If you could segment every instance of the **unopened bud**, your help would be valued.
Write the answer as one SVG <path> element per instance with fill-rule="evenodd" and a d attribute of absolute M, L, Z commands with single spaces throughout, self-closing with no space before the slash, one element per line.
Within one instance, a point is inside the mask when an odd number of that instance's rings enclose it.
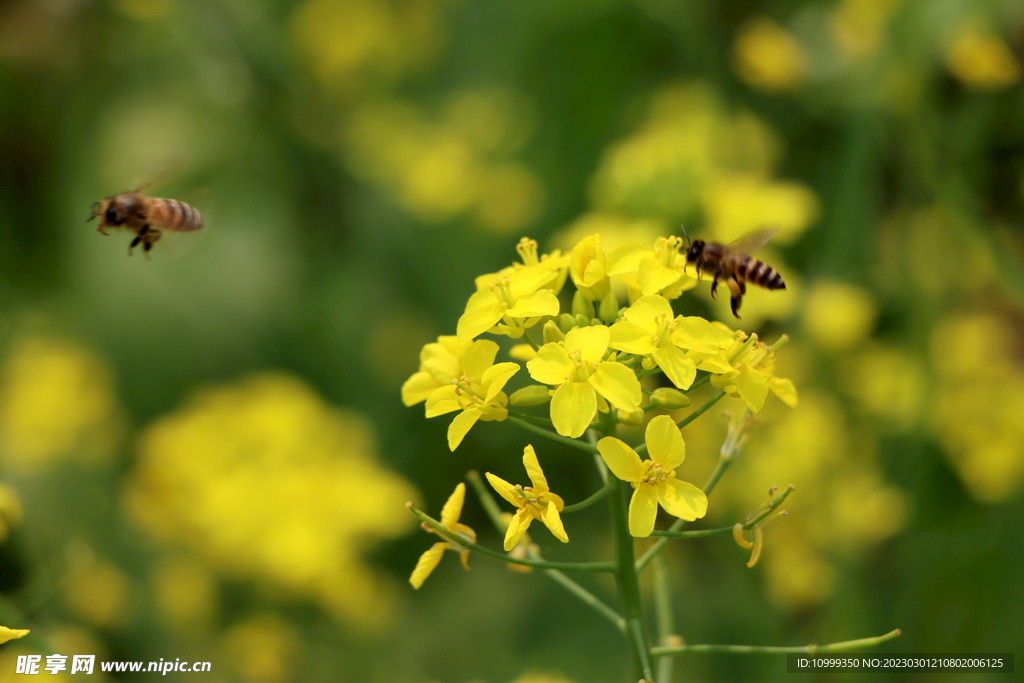
<path fill-rule="evenodd" d="M 620 409 L 616 413 L 619 421 L 623 424 L 633 426 L 637 426 L 643 424 L 644 416 L 644 411 L 638 407 L 636 410 L 628 412 Z"/>
<path fill-rule="evenodd" d="M 544 344 L 560 342 L 564 340 L 564 334 L 554 322 L 555 321 L 547 321 L 542 328 L 543 340 Z"/>
<path fill-rule="evenodd" d="M 618 318 L 619 312 L 619 307 L 617 299 L 614 293 L 610 292 L 601 300 L 598 313 L 600 318 L 605 324 L 610 325 Z"/>
<path fill-rule="evenodd" d="M 670 410 L 678 409 L 690 406 L 691 402 L 687 396 L 677 389 L 663 387 L 656 390 L 651 394 L 650 399 L 651 404 L 661 409 Z"/>
<path fill-rule="evenodd" d="M 524 407 L 541 405 L 548 402 L 551 397 L 550 390 L 547 386 L 541 385 L 530 385 L 513 392 L 509 399 L 510 403 L 514 406 L 519 406 Z"/>
<path fill-rule="evenodd" d="M 591 325 L 592 318 L 581 314 L 577 314 L 575 318 L 575 325 L 578 327 L 587 327 Z"/>
<path fill-rule="evenodd" d="M 568 313 L 563 313 L 559 319 L 559 328 L 563 333 L 567 333 L 577 326 L 575 317 Z"/>
<path fill-rule="evenodd" d="M 586 298 L 580 290 L 577 290 L 573 297 L 572 306 L 572 314 L 577 317 L 583 316 L 588 320 L 594 317 L 595 313 L 593 302 Z"/>

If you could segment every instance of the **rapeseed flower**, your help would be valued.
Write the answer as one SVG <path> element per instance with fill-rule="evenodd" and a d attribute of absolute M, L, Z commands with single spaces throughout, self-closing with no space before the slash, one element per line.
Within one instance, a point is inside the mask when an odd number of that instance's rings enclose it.
<path fill-rule="evenodd" d="M 681 519 L 692 521 L 706 515 L 707 499 L 703 491 L 692 484 L 677 479 L 675 469 L 685 460 L 685 445 L 680 431 L 671 418 L 663 415 L 652 419 L 648 424 L 645 437 L 650 459 L 641 461 L 637 452 L 616 437 L 605 437 L 598 442 L 597 447 L 605 463 L 616 477 L 629 483 L 635 488 L 629 507 L 629 528 L 633 537 L 648 537 L 653 530 L 659 504 L 669 513 Z"/>
<path fill-rule="evenodd" d="M 539 349 L 535 358 L 527 363 L 528 372 L 536 381 L 556 387 L 551 402 L 551 421 L 560 435 L 576 438 L 584 433 L 599 410 L 607 412 L 609 403 L 618 409 L 631 413 L 639 407 L 642 399 L 641 386 L 633 370 L 610 357 L 605 359 L 610 339 L 609 327 L 599 325 L 572 329 L 565 336 L 564 342 L 546 344 Z"/>
<path fill-rule="evenodd" d="M 462 411 L 452 422 L 448 431 L 449 448 L 454 451 L 474 424 L 478 421 L 501 421 L 507 418 L 508 397 L 502 390 L 507 381 L 521 368 L 518 364 L 510 362 L 492 364 L 499 347 L 490 340 L 479 340 L 469 346 L 463 358 L 462 374 L 450 383 L 435 390 L 426 400 L 426 417 L 433 417 L 458 410 Z"/>
<path fill-rule="evenodd" d="M 436 342 L 426 344 L 420 352 L 420 370 L 411 376 L 403 385 L 401 390 L 403 402 L 407 407 L 425 401 L 434 391 L 449 384 L 463 374 L 463 357 L 472 344 L 459 342 L 457 336 L 439 336 Z"/>
<path fill-rule="evenodd" d="M 609 346 L 618 350 L 650 358 L 678 388 L 685 389 L 691 385 L 696 375 L 697 363 L 719 353 L 723 342 L 731 342 L 731 337 L 715 328 L 703 318 L 675 316 L 667 299 L 658 295 L 640 297 L 623 315 L 624 319 L 611 327 Z"/>
<path fill-rule="evenodd" d="M 524 451 L 523 462 L 532 483 L 531 487 L 514 486 L 493 474 L 486 473 L 487 480 L 499 495 L 517 508 L 511 522 L 508 527 L 504 541 L 504 551 L 510 551 L 517 545 L 535 518 L 542 521 L 556 538 L 565 543 L 569 542 L 559 515 L 564 506 L 562 498 L 551 492 L 532 445 L 527 445 Z"/>
<path fill-rule="evenodd" d="M 547 316 L 553 316 L 559 314 L 559 303 L 553 292 L 545 286 L 558 278 L 558 273 L 544 266 L 528 266 L 489 281 L 484 289 L 479 290 L 471 296 L 457 325 L 457 334 L 460 342 L 468 342 L 483 333 L 489 331 L 518 339 L 523 336 L 525 330 Z"/>
<path fill-rule="evenodd" d="M 432 572 L 439 562 L 445 550 L 453 550 L 459 553 L 463 567 L 468 570 L 468 563 L 469 549 L 449 540 L 438 542 L 421 555 L 409 580 L 410 584 L 416 589 L 420 588 L 426 579 Z M 476 534 L 474 530 L 458 521 L 463 507 L 465 496 L 465 484 L 460 482 L 444 505 L 441 515 L 441 522 L 450 533 L 467 539 L 471 543 L 476 543 Z M 438 532 L 424 523 L 423 528 L 430 533 Z"/>

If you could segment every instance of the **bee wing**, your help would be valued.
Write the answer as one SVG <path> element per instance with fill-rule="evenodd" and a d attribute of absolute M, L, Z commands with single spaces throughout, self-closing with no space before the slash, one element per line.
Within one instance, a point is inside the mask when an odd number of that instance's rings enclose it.
<path fill-rule="evenodd" d="M 776 225 L 749 233 L 726 245 L 726 249 L 730 251 L 749 255 L 757 251 L 779 232 L 781 226 Z"/>
<path fill-rule="evenodd" d="M 145 181 L 132 191 L 138 193 L 149 188 L 164 179 L 174 171 L 184 165 L 190 159 L 190 155 L 186 150 L 181 150 L 169 156 L 169 157 L 147 176 Z"/>

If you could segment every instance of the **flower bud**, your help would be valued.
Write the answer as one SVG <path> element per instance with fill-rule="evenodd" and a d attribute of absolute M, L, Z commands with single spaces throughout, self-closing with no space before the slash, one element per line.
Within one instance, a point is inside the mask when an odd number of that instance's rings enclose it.
<path fill-rule="evenodd" d="M 655 390 L 651 395 L 650 400 L 651 404 L 661 409 L 670 410 L 678 409 L 690 406 L 691 402 L 687 396 L 680 391 L 673 388 L 663 387 Z"/>
<path fill-rule="evenodd" d="M 549 387 L 542 385 L 529 385 L 514 392 L 509 399 L 510 403 L 515 406 L 532 406 L 541 405 L 548 402 L 552 396 Z"/>
<path fill-rule="evenodd" d="M 543 341 L 545 344 L 552 343 L 557 343 L 564 340 L 564 334 L 554 322 L 555 321 L 547 321 L 542 328 L 543 337 Z"/>
<path fill-rule="evenodd" d="M 563 333 L 567 333 L 577 326 L 575 317 L 568 313 L 563 313 L 559 319 L 559 328 Z"/>
<path fill-rule="evenodd" d="M 619 409 L 616 414 L 619 421 L 623 424 L 633 426 L 637 426 L 643 424 L 644 418 L 644 412 L 641 408 L 637 408 L 636 410 L 629 412 Z"/>
<path fill-rule="evenodd" d="M 580 314 L 575 316 L 575 327 L 587 327 L 591 326 L 591 318 Z"/>
<path fill-rule="evenodd" d="M 582 292 L 577 290 L 573 297 L 572 308 L 572 312 L 578 319 L 581 315 L 588 319 L 595 317 L 595 310 L 592 302 L 584 296 Z"/>
<path fill-rule="evenodd" d="M 619 307 L 617 299 L 613 292 L 609 292 L 602 300 L 599 307 L 599 316 L 605 324 L 610 325 L 619 317 Z"/>

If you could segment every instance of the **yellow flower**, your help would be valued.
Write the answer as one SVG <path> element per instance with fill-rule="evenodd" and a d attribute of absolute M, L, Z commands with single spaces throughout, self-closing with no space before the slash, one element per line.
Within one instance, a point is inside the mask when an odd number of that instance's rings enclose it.
<path fill-rule="evenodd" d="M 983 31 L 967 23 L 957 33 L 946 48 L 946 62 L 949 69 L 958 79 L 970 87 L 985 90 L 1001 89 L 1020 82 L 1022 75 L 1022 69 L 1013 52 L 1001 38 L 987 31 Z"/>
<path fill-rule="evenodd" d="M 524 236 L 517 245 L 515 250 L 520 254 L 521 262 L 515 262 L 510 266 L 495 273 L 486 274 L 477 277 L 475 282 L 478 291 L 486 291 L 491 281 L 512 274 L 525 267 L 541 267 L 556 273 L 556 277 L 544 285 L 556 295 L 560 292 L 567 278 L 570 259 L 569 255 L 564 255 L 557 249 L 549 254 L 538 255 L 538 242 Z"/>
<path fill-rule="evenodd" d="M 732 397 L 741 399 L 752 412 L 756 414 L 762 410 L 769 391 L 776 394 L 782 401 L 791 407 L 796 407 L 799 398 L 791 380 L 773 377 L 775 365 L 775 353 L 766 345 L 756 341 L 756 334 L 755 340 L 746 344 L 735 358 L 731 358 L 732 371 L 712 376 L 711 383 L 714 387 L 723 388 Z M 738 346 L 742 343 L 736 340 Z M 733 353 L 738 353 L 734 348 Z"/>
<path fill-rule="evenodd" d="M 686 255 L 680 252 L 683 242 L 682 238 L 675 235 L 667 238 L 659 237 L 655 244 L 655 248 L 639 261 L 637 273 L 637 280 L 640 291 L 643 295 L 661 294 L 667 299 L 677 299 L 682 292 L 694 288 L 697 284 L 697 279 L 686 271 Z"/>
<path fill-rule="evenodd" d="M 532 483 L 532 487 L 514 486 L 502 479 L 488 472 L 486 476 L 493 488 L 507 501 L 518 508 L 508 528 L 504 541 L 504 550 L 509 551 L 516 546 L 527 530 L 534 518 L 542 521 L 556 538 L 565 543 L 569 542 L 558 513 L 564 508 L 564 502 L 559 496 L 551 492 L 532 445 L 528 445 L 524 450 L 523 462 Z"/>
<path fill-rule="evenodd" d="M 756 16 L 743 26 L 733 46 L 733 62 L 738 75 L 745 81 L 756 87 L 768 90 L 789 90 L 800 84 L 803 79 L 806 68 L 806 56 L 800 44 L 789 31 L 768 18 Z"/>
<path fill-rule="evenodd" d="M 511 362 L 492 364 L 499 348 L 496 343 L 488 340 L 480 340 L 469 345 L 462 360 L 462 374 L 450 383 L 435 390 L 426 400 L 426 417 L 433 417 L 458 410 L 463 410 L 453 421 L 448 430 L 449 448 L 454 451 L 477 420 L 492 421 L 501 421 L 507 418 L 508 397 L 502 390 L 507 381 L 521 368 L 518 364 Z"/>
<path fill-rule="evenodd" d="M 553 292 L 544 286 L 559 277 L 557 272 L 543 266 L 528 266 L 497 278 L 487 283 L 487 288 L 476 292 L 471 296 L 457 325 L 457 334 L 460 342 L 467 342 L 488 331 L 504 334 L 512 338 L 521 338 L 525 329 L 540 321 L 543 317 L 558 315 L 559 303 Z"/>
<path fill-rule="evenodd" d="M 558 386 L 551 400 L 551 418 L 557 433 L 574 438 L 581 436 L 590 424 L 599 408 L 606 413 L 609 403 L 621 410 L 632 412 L 640 406 L 642 393 L 639 381 L 631 369 L 620 363 L 603 359 L 608 349 L 610 337 L 609 327 L 601 326 L 571 329 L 566 335 L 564 342 L 546 344 L 540 348 L 535 358 L 526 364 L 530 374 L 538 382 Z"/>
<path fill-rule="evenodd" d="M 624 320 L 610 327 L 610 346 L 618 350 L 651 358 L 678 388 L 686 389 L 691 385 L 696 375 L 697 363 L 719 353 L 723 342 L 731 343 L 731 337 L 715 328 L 707 321 L 698 317 L 674 317 L 671 305 L 663 296 L 654 295 L 641 297 L 624 314 Z"/>
<path fill-rule="evenodd" d="M 30 633 L 30 630 L 24 629 L 12 629 L 5 626 L 0 626 L 0 645 L 14 639 L 19 639 Z"/>
<path fill-rule="evenodd" d="M 414 588 L 418 589 L 432 572 L 439 562 L 445 550 L 459 551 L 463 567 L 468 570 L 468 560 L 470 550 L 453 542 L 446 541 L 436 543 L 420 557 L 409 581 Z M 460 482 L 442 509 L 441 522 L 449 532 L 463 537 L 472 543 L 476 543 L 476 534 L 474 530 L 458 521 L 463 507 L 465 495 L 465 485 Z M 432 533 L 438 532 L 424 523 L 423 528 Z"/>
<path fill-rule="evenodd" d="M 630 482 L 634 489 L 629 508 L 629 529 L 633 537 L 647 537 L 653 531 L 659 503 L 670 514 L 688 521 L 703 517 L 707 509 L 707 498 L 703 491 L 691 484 L 677 479 L 675 469 L 685 460 L 685 446 L 681 433 L 669 416 L 661 415 L 648 422 L 645 439 L 651 458 L 642 462 L 637 452 L 616 437 L 605 437 L 598 442 L 597 447 L 607 466 L 619 479 Z"/>
<path fill-rule="evenodd" d="M 420 369 L 403 384 L 401 392 L 404 405 L 411 406 L 424 401 L 435 391 L 443 386 L 450 384 L 455 379 L 462 375 L 463 357 L 471 343 L 460 343 L 456 336 L 439 336 L 436 343 L 427 343 L 420 352 Z"/>

